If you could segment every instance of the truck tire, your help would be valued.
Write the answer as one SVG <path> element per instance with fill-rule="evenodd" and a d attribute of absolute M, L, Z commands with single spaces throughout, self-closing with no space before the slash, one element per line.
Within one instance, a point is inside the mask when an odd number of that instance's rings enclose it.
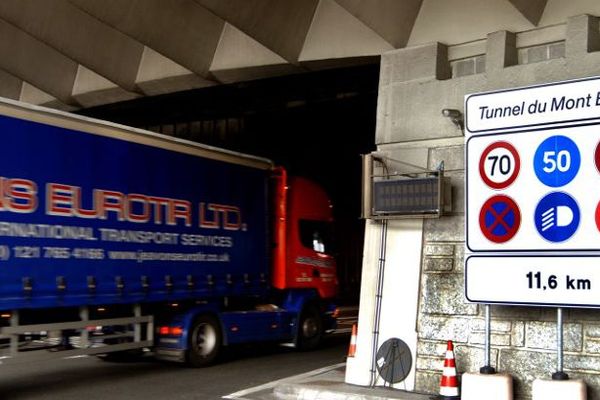
<path fill-rule="evenodd" d="M 300 318 L 298 337 L 298 349 L 305 351 L 312 350 L 318 347 L 321 341 L 323 333 L 323 324 L 319 310 L 315 305 L 310 305 L 305 307 L 301 313 Z"/>
<path fill-rule="evenodd" d="M 196 368 L 208 366 L 215 362 L 220 352 L 222 344 L 222 333 L 219 321 L 214 317 L 210 315 L 201 315 L 194 320 L 189 335 L 189 347 L 187 351 L 186 360 L 188 366 Z"/>

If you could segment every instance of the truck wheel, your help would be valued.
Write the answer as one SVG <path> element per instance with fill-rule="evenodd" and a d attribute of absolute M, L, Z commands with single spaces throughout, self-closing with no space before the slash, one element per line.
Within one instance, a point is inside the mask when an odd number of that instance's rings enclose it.
<path fill-rule="evenodd" d="M 323 331 L 321 316 L 317 307 L 315 306 L 307 306 L 302 312 L 300 316 L 300 320 L 298 338 L 298 348 L 301 350 L 311 350 L 316 348 L 321 342 Z"/>
<path fill-rule="evenodd" d="M 217 319 L 210 315 L 201 315 L 195 319 L 190 332 L 189 341 L 189 347 L 186 359 L 188 365 L 195 368 L 208 366 L 214 362 L 219 354 L 222 343 L 222 334 L 220 325 Z"/>

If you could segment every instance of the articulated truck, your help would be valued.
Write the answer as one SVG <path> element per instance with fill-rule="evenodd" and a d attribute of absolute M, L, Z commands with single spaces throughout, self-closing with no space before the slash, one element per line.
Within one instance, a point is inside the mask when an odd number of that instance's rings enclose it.
<path fill-rule="evenodd" d="M 151 349 L 156 357 L 198 367 L 213 363 L 224 346 L 259 341 L 290 343 L 303 350 L 316 347 L 323 335 L 334 328 L 334 301 L 338 284 L 332 248 L 332 206 L 324 190 L 308 179 L 289 177 L 285 170 L 264 159 L 54 110 L 0 100 L 0 356 L 2 363 L 84 355 L 121 355 L 127 352 Z"/>

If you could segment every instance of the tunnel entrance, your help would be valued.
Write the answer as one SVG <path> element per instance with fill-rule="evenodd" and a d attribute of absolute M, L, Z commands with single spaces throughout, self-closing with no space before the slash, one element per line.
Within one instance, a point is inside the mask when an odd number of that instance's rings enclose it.
<path fill-rule="evenodd" d="M 336 221 L 341 303 L 358 304 L 364 232 L 364 222 L 360 220 L 360 200 L 361 170 L 360 155 L 376 149 L 374 141 L 379 71 L 379 63 L 371 63 L 366 65 L 320 71 L 219 86 L 139 99 L 81 110 L 80 114 L 254 155 L 266 157 L 287 168 L 290 174 L 307 177 L 321 184 L 332 198 Z"/>

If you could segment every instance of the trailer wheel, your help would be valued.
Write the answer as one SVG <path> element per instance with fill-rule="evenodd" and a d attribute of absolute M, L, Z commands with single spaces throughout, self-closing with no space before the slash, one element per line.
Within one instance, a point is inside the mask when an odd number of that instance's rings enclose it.
<path fill-rule="evenodd" d="M 299 330 L 298 335 L 298 348 L 301 350 L 313 350 L 320 344 L 323 333 L 323 325 L 319 309 L 315 306 L 311 305 L 304 308 L 300 316 Z"/>
<path fill-rule="evenodd" d="M 187 351 L 186 361 L 188 365 L 195 368 L 208 366 L 214 362 L 218 356 L 220 352 L 222 344 L 222 334 L 219 322 L 216 318 L 210 315 L 201 315 L 195 319 L 189 337 L 189 348 Z"/>

